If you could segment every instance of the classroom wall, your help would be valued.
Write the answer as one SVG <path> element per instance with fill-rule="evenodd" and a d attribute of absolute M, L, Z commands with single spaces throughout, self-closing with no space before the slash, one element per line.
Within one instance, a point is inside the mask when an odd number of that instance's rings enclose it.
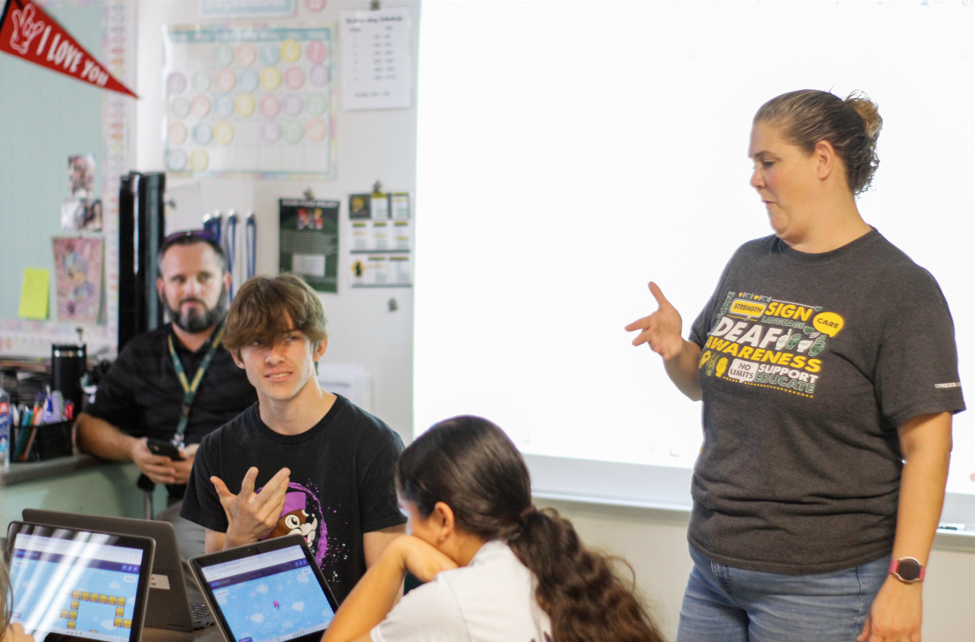
<path fill-rule="evenodd" d="M 390 191 L 416 191 L 416 111 L 414 90 L 414 107 L 410 109 L 353 111 L 336 110 L 337 177 L 334 181 L 311 183 L 294 181 L 209 179 L 198 181 L 203 211 L 255 211 L 258 223 L 257 273 L 276 274 L 278 270 L 278 198 L 300 198 L 309 187 L 316 198 L 342 200 L 340 219 L 348 219 L 348 194 L 369 192 L 377 179 Z M 408 441 L 412 434 L 412 384 L 413 290 L 405 288 L 350 291 L 347 284 L 340 280 L 338 294 L 321 294 L 329 322 L 329 346 L 322 363 L 361 364 L 373 376 L 373 412 Z M 136 170 L 141 171 L 163 171 L 162 24 L 203 24 L 199 0 L 139 0 L 137 26 L 138 53 L 136 93 L 140 94 L 136 118 Z M 266 20 L 292 25 L 303 22 L 310 27 L 337 23 L 340 12 L 369 9 L 369 1 L 330 0 L 323 11 L 311 14 L 300 1 L 296 18 L 284 21 Z M 413 34 L 412 43 L 415 88 L 420 1 L 402 0 L 382 6 L 410 8 Z M 202 213 L 174 213 L 166 226 L 171 230 L 200 227 Z M 339 252 L 349 244 L 348 231 L 343 225 Z M 340 275 L 348 275 L 347 261 L 340 254 Z M 390 300 L 395 300 L 396 311 L 390 311 Z"/>
<path fill-rule="evenodd" d="M 309 186 L 317 197 L 345 200 L 349 193 L 367 190 L 377 178 L 388 188 L 414 190 L 416 173 L 416 108 L 412 109 L 356 112 L 337 111 L 338 177 L 335 181 L 312 184 L 276 181 L 201 180 L 200 192 L 204 210 L 256 211 L 259 221 L 258 272 L 277 272 L 277 198 L 298 196 Z M 321 295 L 330 319 L 330 344 L 325 360 L 337 363 L 360 363 L 372 372 L 374 380 L 375 413 L 393 426 L 408 442 L 412 436 L 412 372 L 413 290 L 376 290 L 351 292 L 341 285 L 339 295 Z M 626 557 L 634 567 L 639 587 L 647 597 L 668 639 L 675 637 L 682 594 L 691 563 L 686 544 L 687 513 L 540 500 L 539 506 L 553 506 L 573 521 L 585 541 Z M 138 6 L 138 94 L 136 168 L 142 171 L 158 170 L 162 167 L 161 25 L 168 23 L 194 24 L 200 22 L 196 0 L 141 0 Z M 975 641 L 975 614 L 971 608 L 975 570 L 975 553 L 938 549 L 933 552 L 925 590 L 924 640 L 936 642 L 944 640 Z M 334 22 L 340 10 L 367 9 L 368 3 L 330 0 L 324 12 L 314 18 Z M 418 1 L 402 1 L 390 6 L 409 6 L 414 20 L 414 70 L 420 7 Z M 390 313 L 388 301 L 394 297 L 400 309 Z M 343 202 L 342 217 L 347 215 L 347 202 Z M 187 222 L 179 218 L 177 230 Z M 299 20 L 310 17 L 300 12 Z"/>

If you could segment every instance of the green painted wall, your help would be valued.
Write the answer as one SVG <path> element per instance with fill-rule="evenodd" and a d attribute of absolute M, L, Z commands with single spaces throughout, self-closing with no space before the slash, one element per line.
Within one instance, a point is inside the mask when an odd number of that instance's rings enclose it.
<path fill-rule="evenodd" d="M 56 320 L 53 275 L 54 264 L 51 237 L 60 235 L 60 203 L 69 196 L 67 158 L 72 155 L 94 154 L 100 171 L 102 162 L 103 138 L 102 134 L 103 90 L 0 52 L 0 318 L 17 318 L 24 266 L 51 270 L 50 319 Z M 56 2 L 45 6 L 46 10 L 94 56 L 102 58 L 102 8 L 100 3 L 86 3 L 78 7 Z M 101 171 L 96 174 L 96 196 L 101 194 Z"/>

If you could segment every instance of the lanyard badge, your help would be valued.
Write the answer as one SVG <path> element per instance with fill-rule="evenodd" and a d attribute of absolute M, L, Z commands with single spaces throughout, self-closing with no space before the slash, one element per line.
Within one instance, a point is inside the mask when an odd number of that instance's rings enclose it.
<path fill-rule="evenodd" d="M 181 409 L 179 422 L 172 442 L 179 448 L 183 448 L 184 440 L 184 434 L 188 424 L 194 398 L 205 373 L 218 349 L 225 333 L 225 329 L 222 322 L 216 330 L 205 357 L 197 369 L 192 381 L 188 380 L 185 370 L 175 350 L 171 333 L 167 338 L 169 352 L 179 381 L 184 392 L 184 399 Z"/>

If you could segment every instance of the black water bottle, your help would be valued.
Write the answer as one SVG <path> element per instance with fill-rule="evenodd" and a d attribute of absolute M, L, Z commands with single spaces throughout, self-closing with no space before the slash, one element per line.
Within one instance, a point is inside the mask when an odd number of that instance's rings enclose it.
<path fill-rule="evenodd" d="M 59 390 L 62 394 L 65 402 L 71 401 L 74 405 L 75 416 L 81 412 L 84 396 L 80 381 L 87 369 L 86 344 L 78 345 L 65 344 L 63 345 L 52 345 L 52 375 L 51 390 Z"/>

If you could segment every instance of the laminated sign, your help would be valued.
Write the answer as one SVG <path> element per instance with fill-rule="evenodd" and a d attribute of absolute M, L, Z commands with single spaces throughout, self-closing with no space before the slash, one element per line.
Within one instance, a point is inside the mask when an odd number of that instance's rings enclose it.
<path fill-rule="evenodd" d="M 98 62 L 64 29 L 38 6 L 27 0 L 0 0 L 4 5 L 0 21 L 0 50 L 89 84 L 135 97 L 138 97 L 114 77 Z"/>

